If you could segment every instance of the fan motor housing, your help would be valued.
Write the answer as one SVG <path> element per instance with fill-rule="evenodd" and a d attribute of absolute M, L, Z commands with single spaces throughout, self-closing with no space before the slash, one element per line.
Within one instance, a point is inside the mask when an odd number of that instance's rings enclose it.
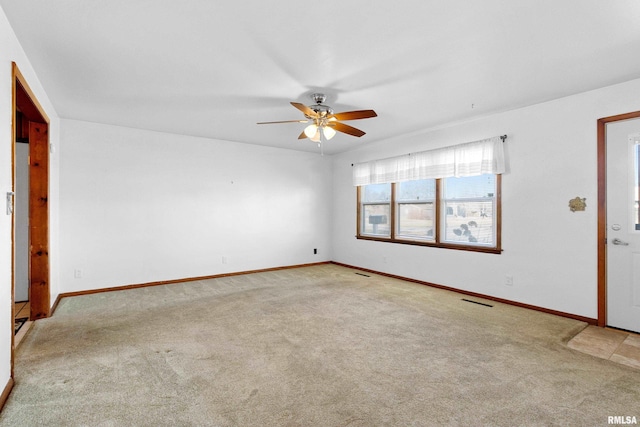
<path fill-rule="evenodd" d="M 333 114 L 333 110 L 331 107 L 324 105 L 320 104 L 317 104 L 313 105 L 307 106 L 312 110 L 320 117 L 325 117 L 329 115 Z M 313 117 L 305 116 L 310 119 Z"/>
<path fill-rule="evenodd" d="M 317 104 L 307 106 L 316 113 L 320 117 L 325 117 L 334 113 L 332 108 L 326 105 L 321 104 L 327 99 L 325 95 L 321 93 L 315 93 L 310 96 Z M 310 119 L 313 117 L 305 116 Z"/>

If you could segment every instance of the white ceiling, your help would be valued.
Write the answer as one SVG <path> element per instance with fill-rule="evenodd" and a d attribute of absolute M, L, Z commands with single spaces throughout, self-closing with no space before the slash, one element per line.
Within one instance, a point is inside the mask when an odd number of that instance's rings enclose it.
<path fill-rule="evenodd" d="M 255 122 L 304 118 L 289 102 L 313 103 L 308 95 L 319 90 L 327 94 L 327 103 L 337 112 L 358 109 L 375 109 L 378 118 L 347 122 L 368 133 L 360 138 L 340 134 L 325 144 L 324 151 L 329 154 L 457 121 L 528 105 L 640 77 L 640 0 L 423 0 L 383 1 L 361 0 L 312 2 L 240 0 L 0 0 L 0 3 L 60 117 L 204 137 L 318 152 L 316 144 L 296 139 L 304 127 L 301 123 L 260 125 Z"/>

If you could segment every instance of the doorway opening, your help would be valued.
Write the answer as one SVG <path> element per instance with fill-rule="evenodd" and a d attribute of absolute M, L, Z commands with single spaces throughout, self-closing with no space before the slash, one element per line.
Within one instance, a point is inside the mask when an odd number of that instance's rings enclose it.
<path fill-rule="evenodd" d="M 598 326 L 603 327 L 608 326 L 607 311 L 607 277 L 608 273 L 607 268 L 607 161 L 607 124 L 633 119 L 640 118 L 640 111 L 602 118 L 597 121 L 597 134 L 598 180 L 598 227 L 597 231 L 598 245 L 598 265 L 597 269 L 598 273 Z"/>
<path fill-rule="evenodd" d="M 31 321 L 50 316 L 49 250 L 49 120 L 17 66 L 14 62 L 12 68 L 13 93 L 12 144 L 13 163 L 12 167 L 13 183 L 12 193 L 21 192 L 26 204 L 26 208 L 15 210 L 15 197 L 14 202 L 12 254 L 12 304 L 17 301 L 16 296 L 22 299 L 26 296 L 29 303 L 28 317 Z M 25 156 L 27 165 L 18 165 L 17 161 L 23 161 Z M 16 214 L 21 215 L 20 219 L 16 218 Z"/>

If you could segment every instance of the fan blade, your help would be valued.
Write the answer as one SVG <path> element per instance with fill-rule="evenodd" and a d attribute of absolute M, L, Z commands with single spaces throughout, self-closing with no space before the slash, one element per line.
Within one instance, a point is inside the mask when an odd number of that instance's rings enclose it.
<path fill-rule="evenodd" d="M 374 110 L 359 110 L 357 111 L 353 111 L 338 113 L 329 116 L 329 118 L 335 117 L 336 119 L 341 121 L 350 120 L 362 119 L 376 117 L 378 116 Z"/>
<path fill-rule="evenodd" d="M 317 117 L 317 114 L 307 106 L 303 104 L 294 102 L 290 102 L 293 106 L 301 111 L 307 116 L 313 117 Z"/>
<path fill-rule="evenodd" d="M 263 122 L 259 122 L 256 124 L 270 124 L 289 123 L 306 123 L 309 121 L 305 120 L 289 120 L 285 121 L 281 121 Z"/>
<path fill-rule="evenodd" d="M 304 131 L 299 135 L 298 139 L 303 139 L 307 138 L 307 137 Z"/>
<path fill-rule="evenodd" d="M 331 127 L 337 131 L 358 137 L 365 135 L 365 132 L 362 131 L 351 126 L 338 122 L 329 122 L 331 123 L 326 124 Z"/>

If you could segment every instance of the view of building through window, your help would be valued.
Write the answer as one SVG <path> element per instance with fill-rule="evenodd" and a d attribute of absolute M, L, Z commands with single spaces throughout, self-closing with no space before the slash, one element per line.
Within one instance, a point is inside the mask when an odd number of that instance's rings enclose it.
<path fill-rule="evenodd" d="M 362 232 L 365 234 L 379 236 L 390 236 L 391 203 L 391 184 L 375 184 L 363 187 L 362 207 L 363 217 L 365 219 L 362 223 Z"/>
<path fill-rule="evenodd" d="M 443 242 L 461 242 L 475 244 L 494 245 L 495 239 L 495 218 L 494 209 L 496 188 L 495 183 L 495 175 L 483 175 L 475 177 L 455 178 L 447 178 L 443 180 L 444 228 Z"/>
<path fill-rule="evenodd" d="M 436 183 L 436 179 L 427 179 L 425 180 L 420 180 L 401 182 L 396 185 L 397 197 L 396 196 L 397 208 L 396 213 L 398 218 L 397 237 L 401 238 L 435 240 L 435 213 Z"/>

